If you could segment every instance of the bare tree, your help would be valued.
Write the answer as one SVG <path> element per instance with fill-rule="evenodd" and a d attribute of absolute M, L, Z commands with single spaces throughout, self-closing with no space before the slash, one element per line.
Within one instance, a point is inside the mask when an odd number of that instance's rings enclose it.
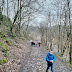
<path fill-rule="evenodd" d="M 71 34 L 71 20 L 70 13 L 71 15 L 70 10 L 70 0 L 67 0 L 67 4 L 68 12 L 69 24 L 70 28 L 69 31 L 70 29 L 69 34 L 70 46 L 70 52 L 69 50 L 70 60 L 70 64 L 72 64 L 72 57 L 71 59 L 72 53 L 72 47 Z"/>
<path fill-rule="evenodd" d="M 8 5 L 8 0 L 7 1 L 7 18 L 8 16 L 8 8 L 9 10 Z"/>

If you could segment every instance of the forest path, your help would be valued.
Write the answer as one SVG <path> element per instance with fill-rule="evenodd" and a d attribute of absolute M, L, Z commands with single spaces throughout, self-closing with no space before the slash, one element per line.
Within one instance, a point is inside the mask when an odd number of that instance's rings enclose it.
<path fill-rule="evenodd" d="M 28 53 L 27 54 L 25 57 L 23 66 L 22 67 L 19 72 L 46 72 L 47 64 L 46 60 L 46 56 L 48 52 L 48 51 L 41 46 L 42 47 L 37 47 L 33 46 L 32 48 L 30 45 L 30 52 Z M 68 69 L 56 56 L 56 61 L 54 63 L 54 72 L 71 72 L 70 69 Z M 51 72 L 50 69 L 48 70 Z"/>

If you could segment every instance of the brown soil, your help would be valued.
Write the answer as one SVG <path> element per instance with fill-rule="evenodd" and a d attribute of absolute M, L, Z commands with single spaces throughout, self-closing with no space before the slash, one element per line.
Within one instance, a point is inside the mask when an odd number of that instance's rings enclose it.
<path fill-rule="evenodd" d="M 6 58 L 8 62 L 6 64 L 2 65 L 0 65 L 0 72 L 5 72 L 3 71 L 8 72 L 18 72 L 24 60 L 23 60 L 27 52 L 28 53 L 30 51 L 29 47 L 28 43 L 29 45 L 28 41 L 26 42 L 22 41 L 22 40 L 18 38 L 17 38 L 15 43 L 14 41 L 14 46 L 9 47 L 8 45 L 9 49 L 10 48 L 9 52 L 9 56 L 7 57 Z M 1 51 L 0 53 L 0 58 L 4 58 L 4 57 Z M 2 55 L 1 56 L 1 54 L 2 54 Z"/>

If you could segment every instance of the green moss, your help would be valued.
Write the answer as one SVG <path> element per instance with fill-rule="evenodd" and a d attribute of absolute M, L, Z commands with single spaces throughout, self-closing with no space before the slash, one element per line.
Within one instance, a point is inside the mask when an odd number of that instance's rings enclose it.
<path fill-rule="evenodd" d="M 0 35 L 0 39 L 2 36 L 3 35 Z"/>
<path fill-rule="evenodd" d="M 12 41 L 9 41 L 8 44 L 10 46 L 12 46 Z"/>
<path fill-rule="evenodd" d="M 6 40 L 9 46 L 15 45 L 13 44 L 15 43 L 8 38 L 6 38 Z"/>
<path fill-rule="evenodd" d="M 3 52 L 9 51 L 9 48 L 2 42 L 0 42 L 1 50 Z"/>
<path fill-rule="evenodd" d="M 0 35 L 2 35 L 2 31 L 0 29 Z"/>
<path fill-rule="evenodd" d="M 5 39 L 8 41 L 11 39 L 7 38 Z"/>
<path fill-rule="evenodd" d="M 4 56 L 6 57 L 10 54 L 7 52 L 9 51 L 5 52 Z"/>
<path fill-rule="evenodd" d="M 8 62 L 7 61 L 6 59 L 5 59 L 0 59 L 0 65 L 2 65 Z"/>
<path fill-rule="evenodd" d="M 7 60 L 5 59 L 3 59 L 3 63 L 7 63 Z"/>
<path fill-rule="evenodd" d="M 2 41 L 1 44 L 6 50 L 7 51 L 9 51 L 9 49 Z"/>
<path fill-rule="evenodd" d="M 0 59 L 0 65 L 3 65 L 3 59 Z"/>
<path fill-rule="evenodd" d="M 6 37 L 6 33 L 4 31 L 4 34 L 1 30 L 0 33 L 0 38 L 4 39 L 2 38 Z"/>

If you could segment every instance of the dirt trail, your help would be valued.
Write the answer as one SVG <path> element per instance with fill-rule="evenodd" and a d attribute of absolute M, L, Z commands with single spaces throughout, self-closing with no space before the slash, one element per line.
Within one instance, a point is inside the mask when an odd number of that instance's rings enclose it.
<path fill-rule="evenodd" d="M 19 72 L 45 72 L 46 70 L 47 64 L 45 59 L 48 52 L 47 50 L 41 47 L 30 47 L 30 53 L 29 51 L 25 57 L 23 65 L 20 70 Z M 54 64 L 54 72 L 71 72 L 70 69 L 69 69 L 57 58 Z"/>

